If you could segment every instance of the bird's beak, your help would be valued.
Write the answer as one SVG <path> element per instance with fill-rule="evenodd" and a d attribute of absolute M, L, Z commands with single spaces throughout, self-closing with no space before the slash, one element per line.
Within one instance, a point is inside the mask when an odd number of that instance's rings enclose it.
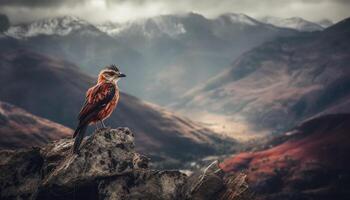
<path fill-rule="evenodd" d="M 126 77 L 126 75 L 122 73 L 118 75 L 120 76 L 118 77 Z"/>

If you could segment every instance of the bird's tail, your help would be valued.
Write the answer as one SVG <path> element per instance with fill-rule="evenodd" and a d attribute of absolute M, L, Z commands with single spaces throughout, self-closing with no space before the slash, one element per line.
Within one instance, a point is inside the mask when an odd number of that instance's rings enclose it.
<path fill-rule="evenodd" d="M 74 139 L 75 137 L 75 139 L 73 147 L 73 153 L 78 154 L 79 152 L 79 148 L 82 141 L 84 137 L 87 127 L 87 125 L 79 125 L 75 131 L 73 137 Z"/>

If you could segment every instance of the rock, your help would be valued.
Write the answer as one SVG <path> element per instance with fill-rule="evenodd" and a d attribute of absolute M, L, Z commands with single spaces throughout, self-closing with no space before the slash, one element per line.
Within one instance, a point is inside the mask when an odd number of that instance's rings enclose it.
<path fill-rule="evenodd" d="M 129 130 L 130 129 L 122 128 L 117 130 L 99 131 L 88 138 L 82 146 L 81 146 L 79 155 L 73 154 L 71 152 L 71 145 L 73 144 L 73 140 L 62 140 L 50 145 L 42 150 L 42 153 L 47 160 L 47 166 L 49 169 L 44 171 L 49 172 L 43 181 L 44 186 L 56 185 L 61 186 L 73 185 L 79 182 L 84 181 L 84 182 L 101 177 L 112 176 L 119 175 L 130 171 L 136 168 L 139 168 L 137 163 L 133 163 L 141 157 L 134 150 L 134 138 Z M 51 168 L 54 164 L 55 168 L 51 170 Z"/>
<path fill-rule="evenodd" d="M 74 139 L 63 139 L 53 142 L 42 148 L 36 148 L 31 150 L 13 151 L 0 151 L 0 199 L 35 199 L 39 200 L 50 199 L 96 199 L 131 200 L 138 199 L 147 200 L 208 199 L 215 199 L 218 194 L 226 190 L 224 177 L 216 162 L 209 166 L 204 173 L 196 173 L 189 177 L 178 171 L 165 171 L 153 170 L 148 167 L 149 159 L 135 151 L 134 135 L 128 128 L 108 129 L 97 130 L 92 136 L 85 138 L 81 146 L 79 154 L 73 154 L 71 149 Z"/>
<path fill-rule="evenodd" d="M 138 172 L 130 174 L 127 178 L 123 179 L 108 180 L 101 182 L 99 186 L 100 194 L 100 198 L 103 199 L 124 200 L 125 199 L 138 199 L 142 200 L 147 199 L 151 200 L 176 199 L 183 199 L 181 191 L 182 186 L 186 181 L 186 176 L 178 171 L 155 171 L 151 172 L 147 171 L 138 171 Z M 130 188 L 126 191 L 125 188 Z"/>
<path fill-rule="evenodd" d="M 35 195 L 38 188 L 37 187 L 40 183 L 41 179 L 41 175 L 40 170 L 43 164 L 43 160 L 38 149 L 33 149 L 33 150 L 13 152 L 15 151 L 0 151 L 0 195 L 1 193 L 0 199 L 32 199 Z"/>

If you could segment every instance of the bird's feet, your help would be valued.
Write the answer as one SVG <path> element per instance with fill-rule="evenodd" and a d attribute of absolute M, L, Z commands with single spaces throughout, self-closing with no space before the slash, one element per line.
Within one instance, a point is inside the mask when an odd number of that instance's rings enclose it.
<path fill-rule="evenodd" d="M 101 129 L 98 125 L 98 123 L 95 123 L 96 127 L 95 132 L 99 131 Z"/>
<path fill-rule="evenodd" d="M 107 128 L 105 125 L 103 120 L 99 121 L 101 122 L 103 128 Z"/>
<path fill-rule="evenodd" d="M 96 125 L 95 123 L 96 127 L 95 131 L 98 131 L 103 130 L 108 128 L 104 123 L 103 121 L 99 121 L 101 125 L 101 126 L 100 128 L 97 121 Z"/>

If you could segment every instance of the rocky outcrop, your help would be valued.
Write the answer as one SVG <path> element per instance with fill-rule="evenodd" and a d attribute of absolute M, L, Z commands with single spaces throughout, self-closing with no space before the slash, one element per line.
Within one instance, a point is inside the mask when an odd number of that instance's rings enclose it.
<path fill-rule="evenodd" d="M 127 128 L 120 128 L 116 129 L 102 129 L 97 131 L 91 136 L 85 139 L 81 146 L 79 154 L 72 154 L 71 149 L 74 139 L 63 139 L 53 142 L 42 148 L 34 148 L 30 150 L 14 151 L 0 151 L 0 199 L 118 199 L 122 200 L 131 199 L 165 199 L 217 199 L 221 196 L 226 198 L 231 195 L 233 199 L 240 199 L 241 193 L 236 192 L 238 187 L 244 192 L 247 188 L 243 176 L 227 176 L 218 167 L 217 163 L 213 163 L 203 172 L 188 176 L 178 171 L 162 171 L 150 169 L 148 165 L 149 159 L 135 151 L 134 134 Z"/>

